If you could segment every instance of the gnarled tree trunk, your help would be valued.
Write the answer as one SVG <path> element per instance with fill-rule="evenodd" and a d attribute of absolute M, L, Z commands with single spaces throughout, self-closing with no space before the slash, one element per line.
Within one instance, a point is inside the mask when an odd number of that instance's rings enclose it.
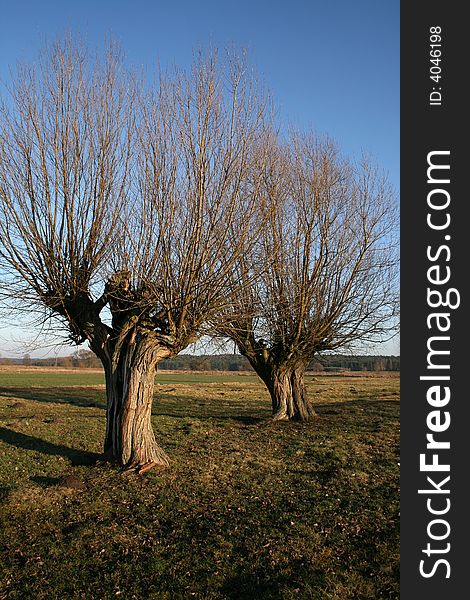
<path fill-rule="evenodd" d="M 273 413 L 273 420 L 289 420 L 306 421 L 310 420 L 316 416 L 315 410 L 308 399 L 304 381 L 305 368 L 302 366 L 293 367 L 282 365 L 278 366 L 266 365 L 254 365 L 255 370 L 267 386 L 271 396 Z"/>
<path fill-rule="evenodd" d="M 108 354 L 114 357 L 103 361 L 105 369 L 107 401 L 107 423 L 104 450 L 105 456 L 128 468 L 136 468 L 142 473 L 156 465 L 168 466 L 169 462 L 167 455 L 156 441 L 151 422 L 151 415 L 153 399 L 155 370 L 158 362 L 171 354 L 167 349 L 159 345 L 150 337 L 134 331 L 120 346 Z"/>
<path fill-rule="evenodd" d="M 304 380 L 304 368 L 276 368 L 271 371 L 267 384 L 271 396 L 274 420 L 291 420 L 308 421 L 316 415 L 312 405 L 308 400 Z"/>

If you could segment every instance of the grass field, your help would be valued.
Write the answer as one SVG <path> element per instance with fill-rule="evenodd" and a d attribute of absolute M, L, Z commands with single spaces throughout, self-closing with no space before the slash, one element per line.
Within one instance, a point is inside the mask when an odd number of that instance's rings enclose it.
<path fill-rule="evenodd" d="M 307 389 L 319 415 L 312 423 L 272 423 L 267 392 L 253 375 L 158 373 L 153 418 L 157 438 L 172 460 L 171 467 L 140 476 L 109 466 L 95 466 L 93 453 L 100 453 L 105 424 L 103 375 L 96 371 L 57 371 L 6 368 L 0 369 L 0 480 L 1 488 L 0 599 L 187 599 L 251 599 L 368 600 L 399 599 L 399 379 L 395 376 L 309 376 Z M 61 477 L 72 474 L 83 484 L 81 490 L 60 486 Z"/>

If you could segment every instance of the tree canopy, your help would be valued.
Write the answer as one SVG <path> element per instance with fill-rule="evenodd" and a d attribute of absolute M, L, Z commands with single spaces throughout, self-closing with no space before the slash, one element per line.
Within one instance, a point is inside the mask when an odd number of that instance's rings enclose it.
<path fill-rule="evenodd" d="M 263 179 L 263 208 L 265 219 L 259 243 L 237 257 L 237 269 L 233 282 L 245 281 L 246 285 L 233 297 L 235 301 L 227 312 L 227 320 L 220 329 L 221 333 L 230 336 L 266 384 L 271 394 L 275 419 L 309 419 L 315 414 L 307 400 L 303 380 L 304 369 L 318 352 L 348 347 L 359 341 L 377 340 L 396 328 L 398 306 L 396 224 L 396 209 L 394 193 L 386 179 L 371 162 L 365 159 L 357 164 L 342 157 L 336 144 L 329 139 L 307 134 L 292 133 L 286 141 L 272 134 Z"/>
<path fill-rule="evenodd" d="M 260 145 L 268 118 L 268 101 L 242 54 L 198 53 L 190 69 L 162 72 L 150 83 L 126 69 L 120 49 L 111 42 L 104 57 L 96 57 L 70 37 L 43 51 L 37 63 L 20 65 L 0 115 L 0 255 L 2 260 L 3 288 L 9 298 L 45 310 L 45 317 L 59 320 L 75 344 L 86 340 L 103 363 L 107 380 L 108 414 L 105 450 L 124 465 L 141 467 L 167 461 L 151 433 L 150 415 L 155 365 L 161 360 L 177 353 L 204 334 L 206 325 L 226 304 L 234 286 L 228 286 L 236 256 L 250 247 L 255 235 L 261 171 L 254 169 L 254 149 Z"/>

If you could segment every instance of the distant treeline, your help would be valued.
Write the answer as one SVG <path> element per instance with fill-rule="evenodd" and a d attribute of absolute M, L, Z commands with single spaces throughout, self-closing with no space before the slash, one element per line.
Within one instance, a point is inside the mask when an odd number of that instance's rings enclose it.
<path fill-rule="evenodd" d="M 358 356 L 332 355 L 311 361 L 307 370 L 319 372 L 324 371 L 348 370 L 355 371 L 400 371 L 400 356 Z M 171 359 L 162 361 L 159 365 L 159 370 L 190 370 L 197 371 L 201 370 L 244 371 L 252 370 L 248 361 L 244 356 L 230 354 L 216 355 L 204 355 L 200 356 L 181 354 Z"/>
<path fill-rule="evenodd" d="M 331 372 L 343 370 L 358 371 L 400 371 L 400 356 L 338 355 L 329 355 L 311 361 L 307 370 L 318 372 Z M 181 354 L 173 358 L 163 361 L 158 365 L 159 370 L 212 371 L 248 371 L 253 370 L 246 358 L 240 355 L 229 354 L 209 355 L 199 355 Z M 56 356 L 40 359 L 32 358 L 28 353 L 19 359 L 7 358 L 0 357 L 0 364 L 15 364 L 37 366 L 53 366 L 65 368 L 101 368 L 101 363 L 92 351 L 82 349 L 69 356 Z"/>

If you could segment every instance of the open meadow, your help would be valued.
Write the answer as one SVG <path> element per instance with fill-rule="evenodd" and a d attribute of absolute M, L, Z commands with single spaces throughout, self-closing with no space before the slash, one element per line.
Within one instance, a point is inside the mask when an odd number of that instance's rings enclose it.
<path fill-rule="evenodd" d="M 154 469 L 143 475 L 95 462 L 105 434 L 105 391 L 101 371 L 0 367 L 0 599 L 187 599 L 239 599 L 372 600 L 399 599 L 399 377 L 397 373 L 353 373 L 308 375 L 306 388 L 319 416 L 310 423 L 272 422 L 269 395 L 255 374 L 157 372 L 153 419 L 156 437 L 172 460 L 169 469 Z"/>

